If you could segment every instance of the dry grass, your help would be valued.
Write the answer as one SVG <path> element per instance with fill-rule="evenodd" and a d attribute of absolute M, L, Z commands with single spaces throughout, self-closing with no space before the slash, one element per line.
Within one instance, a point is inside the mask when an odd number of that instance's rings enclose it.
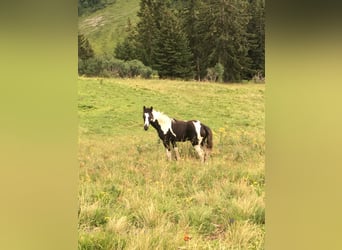
<path fill-rule="evenodd" d="M 79 157 L 80 166 L 79 213 L 79 249 L 263 249 L 264 243 L 265 214 L 264 173 L 264 110 L 263 101 L 264 85 L 219 85 L 190 82 L 131 80 L 116 79 L 103 81 L 101 85 L 97 79 L 80 79 L 80 122 Z M 143 131 L 141 112 L 142 106 L 151 104 L 168 114 L 174 113 L 186 120 L 199 115 L 214 130 L 214 148 L 212 156 L 206 165 L 200 164 L 191 146 L 187 142 L 179 145 L 182 161 L 167 163 L 163 145 L 158 141 L 156 131 Z M 208 99 L 212 100 L 210 112 L 203 113 L 191 96 L 195 96 L 202 100 Z M 82 109 L 93 105 L 93 109 Z M 168 106 L 165 100 L 170 100 Z"/>

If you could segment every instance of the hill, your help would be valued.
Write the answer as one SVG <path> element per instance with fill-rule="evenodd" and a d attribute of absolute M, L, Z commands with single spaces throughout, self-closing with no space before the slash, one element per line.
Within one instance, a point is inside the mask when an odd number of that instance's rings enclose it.
<path fill-rule="evenodd" d="M 120 79 L 100 79 L 80 78 L 78 107 L 79 121 L 79 161 L 80 165 L 79 204 L 79 249 L 263 249 L 265 233 L 265 175 L 264 171 L 265 133 L 264 85 L 246 84 L 235 84 L 231 85 L 164 80 Z M 214 136 L 214 146 L 212 154 L 207 164 L 201 165 L 190 143 L 178 143 L 182 160 L 167 162 L 164 148 L 153 128 L 144 131 L 143 126 L 142 109 L 143 105 L 150 106 L 172 117 L 185 120 L 198 119 L 212 128 Z"/>
<path fill-rule="evenodd" d="M 90 43 L 96 54 L 113 54 L 115 46 L 120 40 L 121 42 L 126 35 L 125 28 L 129 18 L 133 24 L 137 22 L 137 17 L 136 15 L 139 9 L 139 0 L 116 0 L 113 4 L 109 5 L 104 8 L 92 13 L 81 16 L 78 19 L 79 32 L 85 35 L 88 39 Z"/>

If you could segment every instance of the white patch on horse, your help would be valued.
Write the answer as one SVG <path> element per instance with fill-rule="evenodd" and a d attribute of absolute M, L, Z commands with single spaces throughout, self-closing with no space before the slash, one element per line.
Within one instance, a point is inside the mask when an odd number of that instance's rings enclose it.
<path fill-rule="evenodd" d="M 172 129 L 172 122 L 175 120 L 171 119 L 170 131 L 176 138 L 176 135 Z"/>
<path fill-rule="evenodd" d="M 196 132 L 199 145 L 201 143 L 203 138 L 200 133 L 201 127 L 200 121 L 196 120 L 198 121 L 194 121 L 193 123 L 195 127 Z"/>
<path fill-rule="evenodd" d="M 143 114 L 145 115 L 145 121 L 144 126 L 148 126 L 149 124 L 149 114 L 147 113 Z"/>
<path fill-rule="evenodd" d="M 169 130 L 175 137 L 176 135 L 173 131 L 171 126 L 172 120 L 167 116 L 160 112 L 153 110 L 152 113 L 153 113 L 154 121 L 157 120 L 158 120 L 159 126 L 160 124 L 161 129 L 165 135 L 166 135 Z"/>

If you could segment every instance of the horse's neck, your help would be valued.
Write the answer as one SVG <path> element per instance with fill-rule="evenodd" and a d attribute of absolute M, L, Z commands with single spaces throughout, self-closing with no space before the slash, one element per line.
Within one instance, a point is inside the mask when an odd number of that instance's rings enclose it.
<path fill-rule="evenodd" d="M 156 121 L 157 119 L 160 125 L 168 123 L 171 121 L 171 118 L 170 118 L 166 115 L 162 113 L 157 111 L 153 111 L 153 116 Z"/>
<path fill-rule="evenodd" d="M 151 121 L 150 123 L 152 127 L 156 130 L 161 140 L 162 138 L 162 141 L 164 137 L 164 133 L 158 121 L 159 120 L 154 120 L 156 121 Z"/>
<path fill-rule="evenodd" d="M 173 120 L 166 115 L 162 113 L 157 111 L 153 111 L 153 116 L 155 120 L 154 125 L 151 123 L 155 129 L 156 128 L 160 133 L 159 129 L 160 130 L 165 134 L 171 127 L 171 121 Z"/>

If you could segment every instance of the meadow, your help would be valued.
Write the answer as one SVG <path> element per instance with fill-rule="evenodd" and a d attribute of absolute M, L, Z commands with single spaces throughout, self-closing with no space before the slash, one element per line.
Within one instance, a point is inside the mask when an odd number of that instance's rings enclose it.
<path fill-rule="evenodd" d="M 81 16 L 78 19 L 78 26 L 79 32 L 87 37 L 96 55 L 112 54 L 117 43 L 122 41 L 127 36 L 126 27 L 127 29 L 128 19 L 133 25 L 138 21 L 137 13 L 139 9 L 139 0 L 116 0 L 114 4 L 109 5 L 104 8 L 92 13 Z"/>
<path fill-rule="evenodd" d="M 224 84 L 171 80 L 115 79 L 85 78 L 79 77 L 78 83 L 79 147 L 79 236 L 78 249 L 264 249 L 265 228 L 265 84 Z M 185 120 L 197 119 L 212 128 L 214 146 L 210 159 L 202 165 L 190 143 L 178 143 L 181 157 L 180 161 L 167 162 L 164 148 L 153 127 L 144 132 L 142 113 L 143 105 L 150 106 L 172 117 Z"/>

